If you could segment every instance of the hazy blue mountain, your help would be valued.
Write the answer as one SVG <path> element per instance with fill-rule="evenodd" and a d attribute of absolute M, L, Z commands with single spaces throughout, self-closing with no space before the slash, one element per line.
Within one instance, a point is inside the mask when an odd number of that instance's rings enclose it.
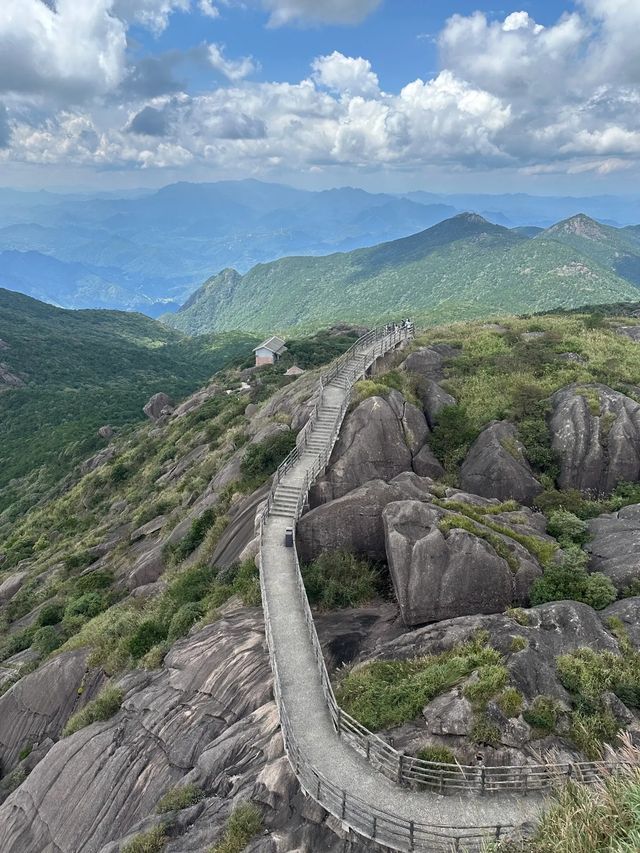
<path fill-rule="evenodd" d="M 0 253 L 11 251 L 23 253 L 0 261 L 0 284 L 65 307 L 104 307 L 141 310 L 152 316 L 184 302 L 210 274 L 231 267 L 244 274 L 256 265 L 289 256 L 316 256 L 348 251 L 392 241 L 426 229 L 468 208 L 505 227 L 531 226 L 546 227 L 583 210 L 601 220 L 633 225 L 640 221 L 640 202 L 606 197 L 583 199 L 535 197 L 523 195 L 444 195 L 421 192 L 399 195 L 372 193 L 350 187 L 315 192 L 254 180 L 194 184 L 181 181 L 156 191 L 134 190 L 125 192 L 61 194 L 0 189 Z M 66 272 L 57 266 L 48 280 L 42 279 L 46 266 L 32 251 L 71 266 Z"/>

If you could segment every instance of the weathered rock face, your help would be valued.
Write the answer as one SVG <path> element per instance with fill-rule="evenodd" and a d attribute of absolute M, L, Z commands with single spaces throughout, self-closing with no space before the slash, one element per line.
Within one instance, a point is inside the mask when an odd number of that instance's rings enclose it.
<path fill-rule="evenodd" d="M 24 387 L 25 383 L 22 379 L 10 370 L 8 365 L 4 363 L 0 363 L 0 391 L 9 388 L 15 388 Z"/>
<path fill-rule="evenodd" d="M 623 591 L 640 578 L 640 505 L 632 505 L 624 508 L 616 513 L 603 515 L 589 521 L 589 531 L 592 537 L 586 548 L 590 555 L 590 569 L 604 574 L 609 577 L 619 591 Z"/>
<path fill-rule="evenodd" d="M 392 390 L 386 398 L 375 396 L 364 400 L 346 419 L 332 455 L 326 475 L 319 480 L 311 495 L 312 505 L 341 497 L 356 488 L 373 479 L 391 480 L 401 473 L 413 470 L 413 460 L 421 451 L 429 432 L 425 417 L 415 406 L 407 402 L 399 392 Z M 431 463 L 429 470 L 434 474 L 438 469 L 438 462 L 430 459 Z M 427 467 L 426 461 L 419 465 L 421 474 Z"/>
<path fill-rule="evenodd" d="M 541 572 L 539 564 L 525 548 L 507 536 L 498 535 L 480 523 L 472 524 L 479 536 L 457 526 L 456 512 L 438 506 L 412 501 L 390 503 L 383 512 L 387 558 L 403 620 L 408 625 L 422 624 L 469 614 L 501 612 L 511 604 L 527 602 L 530 585 Z M 513 524 L 522 531 L 523 512 L 497 514 L 501 524 Z M 497 536 L 503 546 L 511 552 L 511 564 L 497 553 L 490 540 Z M 482 499 L 454 492 L 453 497 L 479 504 Z M 453 521 L 453 527 L 447 532 L 439 528 Z M 527 530 L 532 536 L 539 533 L 533 526 Z"/>
<path fill-rule="evenodd" d="M 145 414 L 151 421 L 157 421 L 162 417 L 171 414 L 174 410 L 174 403 L 167 394 L 161 392 L 152 396 L 148 402 L 143 408 Z"/>
<path fill-rule="evenodd" d="M 55 744 L 42 759 L 35 770 L 0 808 L 0 850 L 34 853 L 50 850 L 59 853 L 115 853 L 132 837 L 159 824 L 164 818 L 154 813 L 157 801 L 171 786 L 194 783 L 205 791 L 205 800 L 175 816 L 166 850 L 170 853 L 200 853 L 219 842 L 234 805 L 250 798 L 264 807 L 266 832 L 250 846 L 252 850 L 324 850 L 333 853 L 347 849 L 326 814 L 304 799 L 283 752 L 275 706 L 271 699 L 271 678 L 258 611 L 228 609 L 223 619 L 176 644 L 158 672 L 137 672 L 122 680 L 125 697 L 122 710 L 107 722 L 94 724 Z M 367 848 L 357 844 L 348 849 L 358 853 Z"/>
<path fill-rule="evenodd" d="M 80 468 L 82 475 L 98 469 L 108 463 L 117 455 L 117 451 L 115 447 L 109 446 L 99 451 L 93 456 L 81 464 Z"/>
<path fill-rule="evenodd" d="M 559 456 L 561 467 L 558 483 L 561 488 L 575 488 L 595 495 L 611 492 L 619 482 L 640 480 L 640 405 L 630 398 L 604 385 L 596 384 L 582 386 L 573 384 L 555 393 L 552 398 L 553 412 L 550 424 L 553 440 L 553 448 Z"/>
<path fill-rule="evenodd" d="M 383 510 L 390 502 L 412 498 L 427 500 L 432 496 L 429 490 L 432 480 L 422 479 L 411 473 L 404 473 L 387 484 L 382 480 L 372 480 L 342 497 L 313 509 L 300 519 L 296 528 L 298 551 L 302 562 L 310 562 L 325 551 L 344 550 L 380 561 L 386 560 L 385 540 L 382 519 Z"/>
<path fill-rule="evenodd" d="M 0 585 L 0 604 L 4 604 L 6 602 L 11 600 L 21 588 L 25 580 L 28 576 L 28 572 L 16 572 L 5 579 Z"/>
<path fill-rule="evenodd" d="M 444 407 L 455 405 L 457 401 L 453 396 L 449 394 L 436 382 L 430 379 L 424 378 L 417 385 L 417 389 L 429 427 L 433 429 L 437 423 L 439 413 Z"/>
<path fill-rule="evenodd" d="M 104 681 L 104 676 L 98 672 L 87 673 L 87 653 L 83 651 L 74 651 L 54 658 L 37 671 L 24 677 L 0 698 L 0 766 L 4 772 L 13 768 L 17 762 L 18 755 L 25 746 L 33 746 L 48 738 L 57 738 L 71 715 L 85 704 L 93 696 Z"/>
<path fill-rule="evenodd" d="M 105 440 L 109 440 L 114 434 L 113 428 L 108 425 L 103 425 L 98 430 L 98 436 Z"/>
<path fill-rule="evenodd" d="M 486 497 L 502 500 L 513 499 L 521 503 L 530 504 L 543 489 L 534 477 L 530 466 L 524 454 L 524 446 L 518 441 L 515 427 L 510 423 L 503 421 L 493 423 L 482 432 L 471 448 L 461 468 L 460 479 L 462 487 L 468 491 Z"/>

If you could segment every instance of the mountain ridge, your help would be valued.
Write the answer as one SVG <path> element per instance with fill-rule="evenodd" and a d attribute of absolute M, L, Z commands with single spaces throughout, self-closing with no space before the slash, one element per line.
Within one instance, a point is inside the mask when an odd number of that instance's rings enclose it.
<path fill-rule="evenodd" d="M 606 251 L 586 251 L 561 231 L 524 234 L 490 222 L 477 213 L 464 212 L 410 236 L 353 251 L 313 257 L 293 256 L 257 265 L 243 275 L 229 268 L 207 280 L 176 313 L 162 318 L 169 325 L 191 334 L 240 328 L 262 334 L 294 328 L 302 329 L 343 320 L 354 323 L 384 322 L 400 313 L 413 313 L 418 321 L 435 322 L 450 318 L 453 311 L 461 319 L 507 313 L 547 310 L 557 307 L 576 308 L 584 304 L 629 301 L 637 298 L 635 278 L 619 275 L 616 258 Z M 619 238 L 632 244 L 634 237 Z"/>

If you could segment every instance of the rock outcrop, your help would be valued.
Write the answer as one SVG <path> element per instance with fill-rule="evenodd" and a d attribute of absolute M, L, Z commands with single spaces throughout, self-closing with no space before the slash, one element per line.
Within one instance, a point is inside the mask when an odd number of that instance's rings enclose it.
<path fill-rule="evenodd" d="M 510 422 L 503 421 L 493 423 L 484 430 L 472 446 L 461 468 L 460 481 L 463 488 L 468 491 L 489 498 L 496 498 L 503 501 L 512 499 L 525 504 L 531 504 L 537 495 L 542 491 L 542 487 L 535 478 L 525 455 L 524 447 L 518 439 L 516 429 Z"/>
<path fill-rule="evenodd" d="M 404 622 L 408 625 L 422 624 L 465 615 L 500 612 L 510 605 L 527 603 L 530 584 L 542 571 L 536 559 L 518 542 L 467 516 L 441 506 L 407 500 L 387 505 L 383 512 L 386 550 L 390 572 Z M 505 528 L 511 522 L 519 532 L 527 518 L 520 512 L 494 515 Z M 467 500 L 476 507 L 482 507 L 481 498 L 455 493 L 454 497 L 459 503 Z M 540 535 L 533 525 L 529 529 L 530 535 Z"/>
<path fill-rule="evenodd" d="M 444 364 L 447 359 L 453 358 L 459 354 L 460 350 L 447 344 L 436 344 L 419 349 L 409 354 L 404 363 L 404 369 L 436 382 L 440 381 L 444 375 Z"/>
<path fill-rule="evenodd" d="M 104 676 L 98 672 L 87 672 L 87 652 L 80 650 L 57 656 L 43 666 L 39 670 L 24 677 L 0 698 L 0 766 L 4 774 L 13 768 L 17 762 L 20 751 L 27 747 L 32 747 L 49 738 L 57 739 L 70 716 L 92 698 L 104 681 Z"/>
<path fill-rule="evenodd" d="M 143 409 L 146 416 L 153 421 L 157 421 L 163 417 L 171 414 L 174 410 L 174 403 L 167 394 L 161 392 L 152 396 Z"/>
<path fill-rule="evenodd" d="M 250 849 L 267 851 L 282 850 L 311 849 L 336 853 L 345 849 L 340 829 L 324 812 L 304 799 L 283 751 L 276 709 L 271 697 L 271 677 L 259 612 L 228 608 L 222 619 L 174 645 L 160 671 L 132 673 L 120 683 L 125 693 L 122 709 L 108 721 L 89 726 L 53 745 L 32 773 L 0 808 L 0 849 L 32 853 L 54 850 L 58 853 L 116 853 L 132 837 L 166 821 L 154 812 L 158 800 L 172 787 L 191 783 L 201 788 L 206 796 L 199 804 L 174 815 L 166 849 L 170 853 L 200 853 L 220 841 L 233 806 L 250 799 L 263 808 L 265 831 Z M 354 844 L 352 853 L 364 853 L 365 845 Z"/>
<path fill-rule="evenodd" d="M 457 401 L 453 396 L 449 394 L 436 382 L 426 378 L 417 383 L 417 390 L 428 425 L 432 429 L 436 426 L 439 412 L 445 407 L 455 405 Z"/>
<path fill-rule="evenodd" d="M 521 693 L 525 709 L 539 696 L 551 697 L 557 704 L 558 718 L 556 730 L 544 737 L 524 720 L 521 714 L 509 719 L 493 701 L 488 702 L 487 713 L 497 735 L 494 746 L 481 746 L 484 764 L 519 764 L 536 763 L 550 748 L 568 760 L 585 760 L 568 738 L 571 698 L 558 678 L 557 657 L 583 647 L 619 654 L 618 643 L 607 627 L 608 615 L 616 615 L 637 625 L 640 612 L 640 598 L 618 602 L 599 614 L 587 605 L 571 602 L 545 604 L 522 612 L 518 622 L 505 613 L 459 617 L 411 631 L 378 646 L 374 654 L 376 660 L 408 660 L 451 650 L 456 645 L 470 641 L 481 632 L 486 632 L 488 643 L 503 655 L 510 683 Z M 462 687 L 457 687 L 427 702 L 419 719 L 393 731 L 395 746 L 412 755 L 427 742 L 443 745 L 453 750 L 461 763 L 475 764 L 478 748 L 471 737 L 477 716 Z M 632 635 L 632 642 L 637 645 L 640 637 Z M 623 707 L 618 711 L 626 716 L 630 713 Z M 366 653 L 356 660 L 363 661 L 368 657 Z"/>
<path fill-rule="evenodd" d="M 425 476 L 441 476 L 444 471 L 428 449 L 422 453 L 429 431 L 424 415 L 416 406 L 407 402 L 399 392 L 392 389 L 386 397 L 374 396 L 365 400 L 346 418 L 333 452 L 326 475 L 318 481 L 312 493 L 311 501 L 313 505 L 341 497 L 367 482 L 375 479 L 390 480 L 402 473 L 414 470 L 414 458 L 418 457 L 418 474 Z"/>
<path fill-rule="evenodd" d="M 432 481 L 426 478 L 421 478 L 412 473 L 403 473 L 388 483 L 381 480 L 372 480 L 337 499 L 321 505 L 302 516 L 296 527 L 298 551 L 302 562 L 310 562 L 325 551 L 344 550 L 379 561 L 386 561 L 386 553 L 382 514 L 385 507 L 391 502 L 408 499 L 429 500 L 432 496 L 430 489 Z"/>
<path fill-rule="evenodd" d="M 595 495 L 610 493 L 620 481 L 637 482 L 640 478 L 640 404 L 623 394 L 601 384 L 579 385 L 575 384 L 559 390 L 552 397 L 553 412 L 550 423 L 553 448 L 558 455 L 561 467 L 558 483 L 562 489 L 574 488 Z"/>
<path fill-rule="evenodd" d="M 603 573 L 610 578 L 620 593 L 634 583 L 640 581 L 640 505 L 631 505 L 615 513 L 603 515 L 589 521 L 589 531 L 592 537 L 586 548 L 590 555 L 590 570 Z"/>

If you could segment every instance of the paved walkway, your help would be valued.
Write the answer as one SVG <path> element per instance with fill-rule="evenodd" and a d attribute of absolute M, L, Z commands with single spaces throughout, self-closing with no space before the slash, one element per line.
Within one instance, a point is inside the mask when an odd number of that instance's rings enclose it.
<path fill-rule="evenodd" d="M 332 725 L 301 604 L 296 579 L 297 568 L 293 548 L 285 548 L 285 529 L 295 525 L 295 515 L 276 514 L 272 513 L 265 522 L 261 555 L 263 592 L 266 597 L 272 637 L 272 650 L 278 670 L 282 703 L 289 719 L 293 735 L 301 752 L 312 766 L 338 788 L 374 808 L 393 814 L 397 819 L 457 828 L 518 825 L 534 819 L 540 809 L 541 798 L 534 796 L 493 795 L 489 797 L 468 794 L 443 796 L 433 792 L 413 792 L 396 785 L 381 774 L 339 737 Z M 293 494 L 303 483 L 307 472 L 318 459 L 316 450 L 308 450 L 284 476 L 279 487 Z M 343 375 L 325 388 L 320 412 L 335 412 L 335 421 L 350 388 Z M 402 850 L 431 850 L 448 848 L 416 844 L 415 848 L 398 846 Z"/>

